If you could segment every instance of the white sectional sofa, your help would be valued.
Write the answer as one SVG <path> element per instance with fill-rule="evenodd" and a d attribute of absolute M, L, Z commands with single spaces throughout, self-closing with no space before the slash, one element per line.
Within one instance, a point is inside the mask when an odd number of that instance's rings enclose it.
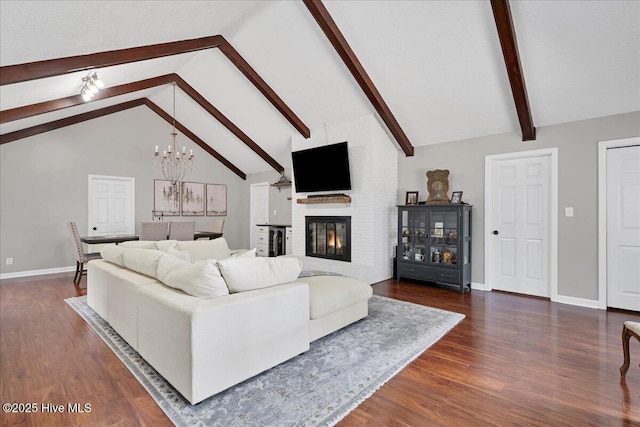
<path fill-rule="evenodd" d="M 190 402 L 194 404 L 308 350 L 310 342 L 367 316 L 372 287 L 361 281 L 340 276 L 320 276 L 297 279 L 301 269 L 300 261 L 292 257 L 256 258 L 255 252 L 237 253 L 230 251 L 224 238 L 207 241 L 180 242 L 172 241 L 135 243 L 136 248 L 117 246 L 105 247 L 102 252 L 103 260 L 91 261 L 88 265 L 87 297 L 89 306 L 108 322 L 131 346 Z"/>

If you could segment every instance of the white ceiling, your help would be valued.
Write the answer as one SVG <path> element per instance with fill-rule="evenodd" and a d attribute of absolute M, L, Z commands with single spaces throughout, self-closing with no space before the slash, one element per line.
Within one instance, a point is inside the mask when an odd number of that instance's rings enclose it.
<path fill-rule="evenodd" d="M 302 2 L 284 1 L 48 1 L 0 1 L 0 66 L 222 34 L 311 130 L 365 115 L 374 110 Z M 489 1 L 324 1 L 326 6 L 414 146 L 419 146 L 520 130 Z M 640 1 L 565 1 L 511 0 L 511 9 L 534 123 L 537 127 L 640 110 Z M 297 132 L 219 51 L 215 49 L 97 70 L 107 87 L 176 72 L 281 164 L 290 165 L 290 137 Z M 265 171 L 272 168 L 178 89 L 177 119 L 246 173 Z M 0 106 L 2 110 L 78 94 L 83 72 L 0 87 Z M 145 96 L 171 114 L 171 89 L 167 86 L 103 100 L 1 125 L 0 131 L 4 133 Z"/>

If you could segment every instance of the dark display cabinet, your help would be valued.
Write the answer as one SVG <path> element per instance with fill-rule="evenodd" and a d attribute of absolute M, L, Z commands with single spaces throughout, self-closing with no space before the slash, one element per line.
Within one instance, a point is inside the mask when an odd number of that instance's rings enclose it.
<path fill-rule="evenodd" d="M 471 222 L 472 206 L 467 204 L 434 204 L 426 205 L 398 206 L 398 233 L 396 281 L 403 277 L 459 286 L 461 294 L 465 292 L 465 287 L 471 285 Z"/>

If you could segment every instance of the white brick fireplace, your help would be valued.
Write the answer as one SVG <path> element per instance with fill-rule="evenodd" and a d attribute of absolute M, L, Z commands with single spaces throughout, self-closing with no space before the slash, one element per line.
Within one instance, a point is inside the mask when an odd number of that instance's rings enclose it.
<path fill-rule="evenodd" d="M 360 118 L 321 129 L 312 130 L 310 139 L 292 136 L 292 151 L 347 141 L 348 143 L 352 190 L 344 192 L 353 198 L 349 205 L 342 203 L 320 204 L 298 204 L 295 199 L 307 197 L 308 193 L 295 193 L 295 185 L 292 194 L 293 255 L 303 260 L 305 270 L 320 270 L 337 272 L 366 281 L 368 283 L 375 283 L 392 277 L 392 266 L 393 250 L 396 240 L 397 218 L 398 150 L 374 115 L 367 115 Z M 351 262 L 305 257 L 305 216 L 351 216 Z"/>

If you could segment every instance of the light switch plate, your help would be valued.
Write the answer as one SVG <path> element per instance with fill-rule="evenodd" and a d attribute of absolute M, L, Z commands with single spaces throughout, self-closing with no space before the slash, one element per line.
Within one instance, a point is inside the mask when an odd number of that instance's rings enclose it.
<path fill-rule="evenodd" d="M 573 207 L 565 207 L 565 217 L 573 217 L 574 215 Z"/>

